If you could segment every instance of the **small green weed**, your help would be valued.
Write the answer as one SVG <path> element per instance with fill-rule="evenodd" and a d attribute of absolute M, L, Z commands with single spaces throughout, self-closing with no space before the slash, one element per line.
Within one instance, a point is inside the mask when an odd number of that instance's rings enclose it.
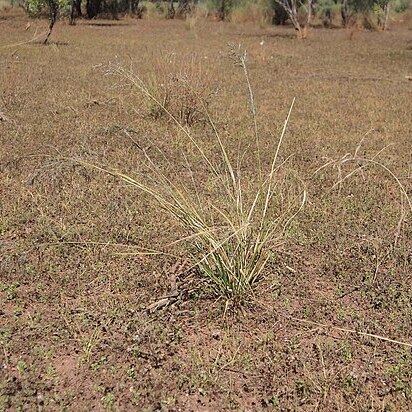
<path fill-rule="evenodd" d="M 6 293 L 6 299 L 8 300 L 12 300 L 16 299 L 17 295 L 17 289 L 19 288 L 20 284 L 16 282 L 9 285 L 3 285 L 1 289 L 1 291 Z"/>
<path fill-rule="evenodd" d="M 112 411 L 114 406 L 115 398 L 114 394 L 112 392 L 108 392 L 105 396 L 102 397 L 102 401 L 105 409 L 111 411 Z"/>
<path fill-rule="evenodd" d="M 22 374 L 28 370 L 28 366 L 27 365 L 23 360 L 19 360 L 17 363 L 16 367 L 20 374 Z"/>

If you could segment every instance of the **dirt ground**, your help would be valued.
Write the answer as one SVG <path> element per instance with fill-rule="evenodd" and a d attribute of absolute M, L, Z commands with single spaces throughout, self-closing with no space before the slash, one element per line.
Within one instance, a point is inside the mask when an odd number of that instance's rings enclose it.
<path fill-rule="evenodd" d="M 408 411 L 412 410 L 412 219 L 403 190 L 412 197 L 412 83 L 405 76 L 412 76 L 412 19 L 393 22 L 388 33 L 314 28 L 306 41 L 297 41 L 291 28 L 198 21 L 194 22 L 153 20 L 79 21 L 75 27 L 59 21 L 47 47 L 35 39 L 48 26 L 45 20 L 32 20 L 29 30 L 22 14 L 6 13 L 0 17 L 0 410 L 219 411 Z M 158 250 L 183 235 L 182 229 L 157 207 L 149 197 L 114 178 L 66 159 L 78 158 L 137 174 L 145 172 L 142 156 L 123 130 L 133 130 L 134 139 L 146 147 L 160 146 L 172 163 L 178 164 L 188 146 L 185 136 L 120 79 L 107 73 L 108 63 L 127 67 L 160 88 L 163 74 L 185 69 L 196 75 L 202 91 L 207 91 L 212 115 L 232 154 L 252 138 L 246 86 L 241 70 L 228 59 L 228 43 L 240 44 L 247 50 L 250 75 L 257 103 L 259 126 L 266 163 L 275 149 L 291 100 L 297 98 L 281 153 L 289 173 L 302 179 L 308 191 L 308 203 L 292 224 L 287 243 L 275 250 L 264 277 L 243 309 L 227 309 L 225 300 L 217 298 L 196 271 L 185 271 L 185 248 L 176 245 L 173 257 L 126 254 L 141 246 Z M 358 156 L 375 161 L 335 187 L 340 178 L 363 164 L 331 165 L 314 173 L 329 161 L 354 153 L 363 138 Z M 208 125 L 200 118 L 191 126 L 205 149 L 213 153 L 214 141 Z M 152 305 L 169 293 L 176 278 L 179 295 L 166 306 L 155 309 Z M 245 162 L 245 174 L 254 174 L 255 163 Z"/>

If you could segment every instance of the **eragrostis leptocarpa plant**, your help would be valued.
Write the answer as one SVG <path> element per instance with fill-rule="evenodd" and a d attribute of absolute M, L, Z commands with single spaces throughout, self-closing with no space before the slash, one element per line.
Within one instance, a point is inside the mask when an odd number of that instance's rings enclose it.
<path fill-rule="evenodd" d="M 249 294 L 255 284 L 262 278 L 271 255 L 284 242 L 289 226 L 305 203 L 306 193 L 300 180 L 286 177 L 282 170 L 286 161 L 280 161 L 280 151 L 294 102 L 292 102 L 280 136 L 274 143 L 270 162 L 263 166 L 261 144 L 258 127 L 255 101 L 246 63 L 246 52 L 231 46 L 230 55 L 237 66 L 243 70 L 247 88 L 252 122 L 255 163 L 255 178 L 252 190 L 250 175 L 246 178 L 243 174 L 244 153 L 237 153 L 232 159 L 222 138 L 206 107 L 205 111 L 214 136 L 218 158 L 210 156 L 191 130 L 172 114 L 165 105 L 154 96 L 145 82 L 136 73 L 119 65 L 111 64 L 105 67 L 105 74 L 118 76 L 156 104 L 167 114 L 187 140 L 187 144 L 196 152 L 202 163 L 202 174 L 207 173 L 208 177 L 196 178 L 196 168 L 186 154 L 181 157 L 190 175 L 190 184 L 184 184 L 182 180 L 169 177 L 156 160 L 144 149 L 140 149 L 149 172 L 140 178 L 98 165 L 88 165 L 112 175 L 148 194 L 162 209 L 183 226 L 186 236 L 178 241 L 187 242 L 187 254 L 191 257 L 193 266 L 208 279 L 214 290 L 220 296 L 238 302 Z M 208 185 L 201 184 L 208 179 L 216 184 Z"/>

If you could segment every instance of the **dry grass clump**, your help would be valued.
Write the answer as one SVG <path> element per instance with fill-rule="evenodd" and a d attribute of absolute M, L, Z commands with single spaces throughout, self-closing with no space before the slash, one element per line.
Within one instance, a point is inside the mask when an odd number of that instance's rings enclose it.
<path fill-rule="evenodd" d="M 196 55 L 179 56 L 174 53 L 169 53 L 165 58 L 159 59 L 158 58 L 154 72 L 142 79 L 149 94 L 144 94 L 146 105 L 150 114 L 156 118 L 170 118 L 167 112 L 171 114 L 181 123 L 185 125 L 190 126 L 197 122 L 207 120 L 206 112 L 213 97 L 217 90 L 213 88 L 210 82 L 211 77 L 203 67 L 199 64 L 199 60 Z"/>
<path fill-rule="evenodd" d="M 234 158 L 229 154 L 225 144 L 203 102 L 198 99 L 194 103 L 202 105 L 214 135 L 216 155 L 210 155 L 186 124 L 191 117 L 182 116 L 182 110 L 175 111 L 175 107 L 167 97 L 162 100 L 153 92 L 152 87 L 143 81 L 137 74 L 118 65 L 110 65 L 105 73 L 118 76 L 126 81 L 165 113 L 187 139 L 187 151 L 181 155 L 183 169 L 188 177 L 189 183 L 185 183 L 177 168 L 171 174 L 160 167 L 160 163 L 137 142 L 148 172 L 138 178 L 121 172 L 94 165 L 97 169 L 105 171 L 150 195 L 164 211 L 181 224 L 187 236 L 177 241 L 187 243 L 187 254 L 192 256 L 193 267 L 197 267 L 211 282 L 214 289 L 219 295 L 237 302 L 248 293 L 256 282 L 262 278 L 266 264 L 272 253 L 284 240 L 288 227 L 305 202 L 306 193 L 299 181 L 287 178 L 281 173 L 284 162 L 279 162 L 279 153 L 293 106 L 292 103 L 279 140 L 273 149 L 272 159 L 268 171 L 262 166 L 260 142 L 253 91 L 250 82 L 246 64 L 246 53 L 232 47 L 231 54 L 234 61 L 244 72 L 248 91 L 253 130 L 254 150 L 239 151 Z M 247 160 L 256 163 L 254 176 L 243 176 L 243 164 Z M 190 160 L 190 147 L 202 164 L 195 160 Z M 155 152 L 168 160 L 159 147 Z M 207 178 L 203 177 L 206 169 Z"/>

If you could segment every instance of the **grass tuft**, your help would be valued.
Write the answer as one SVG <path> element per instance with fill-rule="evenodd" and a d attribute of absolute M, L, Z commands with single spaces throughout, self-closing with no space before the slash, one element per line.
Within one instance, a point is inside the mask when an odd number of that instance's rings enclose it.
<path fill-rule="evenodd" d="M 215 292 L 229 300 L 240 302 L 263 276 L 266 265 L 272 254 L 284 242 L 288 227 L 305 203 L 306 193 L 301 182 L 294 179 L 287 179 L 282 171 L 285 162 L 279 162 L 279 155 L 295 100 L 291 104 L 279 139 L 274 148 L 270 165 L 265 170 L 260 157 L 261 145 L 256 115 L 256 107 L 246 62 L 246 53 L 232 48 L 230 54 L 235 63 L 243 70 L 247 87 L 255 144 L 256 165 L 255 176 L 244 177 L 242 173 L 242 162 L 247 153 L 229 154 L 226 146 L 205 106 L 203 108 L 214 135 L 217 157 L 208 154 L 190 128 L 171 112 L 167 106 L 153 93 L 151 87 L 132 71 L 121 66 L 111 64 L 105 68 L 105 74 L 116 76 L 125 81 L 154 103 L 173 121 L 177 128 L 187 139 L 187 148 L 192 147 L 201 161 L 201 165 L 189 159 L 186 153 L 181 154 L 188 179 L 174 177 L 160 167 L 154 156 L 135 142 L 141 153 L 149 173 L 136 178 L 118 171 L 95 165 L 89 165 L 117 177 L 151 196 L 164 211 L 183 226 L 187 236 L 177 241 L 186 243 L 187 254 L 191 256 L 193 263 L 210 282 Z M 207 185 L 196 176 L 199 168 L 206 168 L 211 184 Z M 165 156 L 159 147 L 155 152 Z"/>

